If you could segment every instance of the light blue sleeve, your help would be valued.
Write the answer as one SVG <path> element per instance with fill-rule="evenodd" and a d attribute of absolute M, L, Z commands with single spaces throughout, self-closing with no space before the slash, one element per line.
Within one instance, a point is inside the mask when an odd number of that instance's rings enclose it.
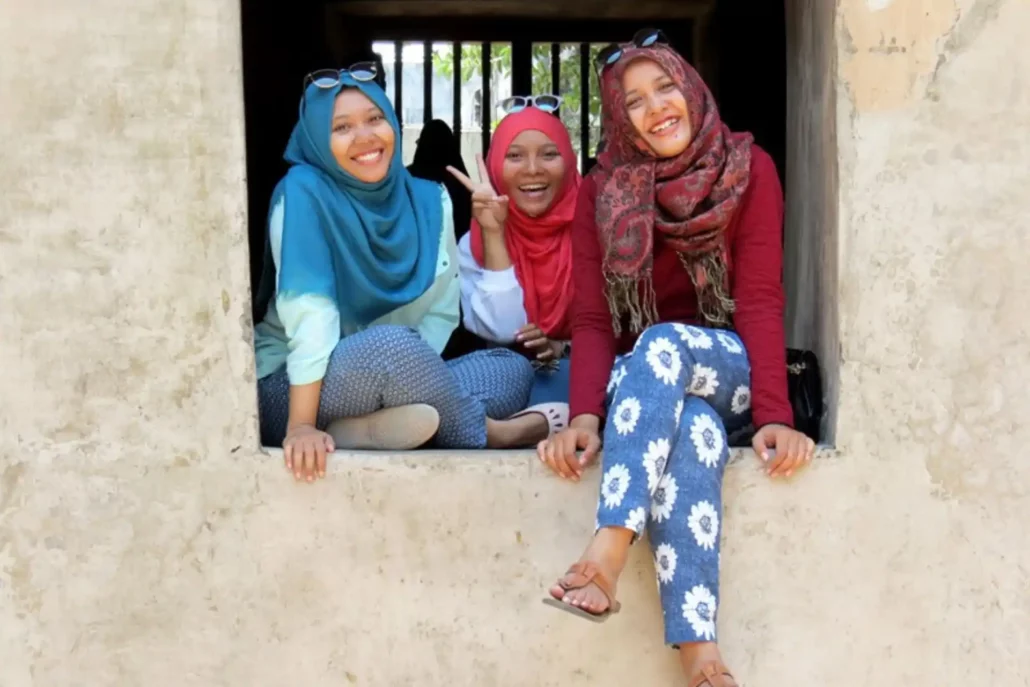
<path fill-rule="evenodd" d="M 458 276 L 457 251 L 454 233 L 452 204 L 449 194 L 443 189 L 442 194 L 442 210 L 443 214 L 442 229 L 438 259 L 436 283 L 434 287 L 438 294 L 417 327 L 419 334 L 438 354 L 442 353 L 459 322 L 460 314 L 460 286 Z"/>
<path fill-rule="evenodd" d="M 331 299 L 318 295 L 282 296 L 278 290 L 278 278 L 281 260 L 284 208 L 285 199 L 281 197 L 274 207 L 269 219 L 269 236 L 273 259 L 276 267 L 277 281 L 275 307 L 287 338 L 289 351 L 286 361 L 287 375 L 291 385 L 304 385 L 319 381 L 324 378 L 330 357 L 340 339 L 340 315 L 337 307 Z"/>

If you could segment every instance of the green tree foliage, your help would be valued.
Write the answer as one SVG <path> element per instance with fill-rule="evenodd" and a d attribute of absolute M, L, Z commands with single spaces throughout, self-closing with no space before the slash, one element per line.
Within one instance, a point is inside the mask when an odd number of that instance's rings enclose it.
<path fill-rule="evenodd" d="M 560 48 L 559 93 L 563 99 L 561 118 L 571 135 L 574 145 L 578 152 L 580 136 L 580 110 L 582 99 L 580 91 L 580 60 L 578 44 L 562 44 Z M 551 93 L 551 44 L 534 44 L 532 51 L 532 78 L 533 94 Z M 593 69 L 593 59 L 601 47 L 590 45 L 590 82 L 588 104 L 590 126 L 592 130 L 591 154 L 596 146 L 597 131 L 600 126 L 600 99 L 597 86 L 597 79 Z M 464 44 L 462 48 L 461 79 L 466 82 L 483 75 L 482 51 L 477 44 Z M 512 70 L 512 49 L 510 44 L 491 44 L 491 69 L 494 79 L 510 79 Z M 450 54 L 433 53 L 434 72 L 445 79 L 453 78 L 453 63 Z M 499 115 L 495 112 L 494 127 Z"/>

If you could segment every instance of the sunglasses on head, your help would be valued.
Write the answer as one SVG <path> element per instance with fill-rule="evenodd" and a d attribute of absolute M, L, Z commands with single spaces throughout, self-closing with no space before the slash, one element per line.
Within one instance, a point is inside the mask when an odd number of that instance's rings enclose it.
<path fill-rule="evenodd" d="M 313 84 L 321 89 L 330 89 L 340 84 L 344 74 L 348 74 L 355 80 L 361 82 L 374 81 L 378 74 L 378 69 L 376 63 L 372 61 L 362 61 L 343 69 L 326 69 L 318 70 L 307 75 L 304 80 L 303 88 L 304 92 L 309 85 Z"/>
<path fill-rule="evenodd" d="M 498 108 L 506 114 L 510 114 L 521 111 L 529 107 L 534 107 L 548 113 L 554 113 L 559 109 L 562 103 L 562 97 L 550 94 L 527 96 L 513 96 L 505 99 L 498 103 Z"/>
<path fill-rule="evenodd" d="M 668 45 L 669 41 L 663 32 L 659 29 L 645 28 L 634 34 L 631 43 L 638 48 L 648 48 L 659 44 Z M 599 75 L 606 68 L 616 63 L 623 56 L 624 46 L 612 43 L 601 50 L 594 60 L 595 68 Z"/>

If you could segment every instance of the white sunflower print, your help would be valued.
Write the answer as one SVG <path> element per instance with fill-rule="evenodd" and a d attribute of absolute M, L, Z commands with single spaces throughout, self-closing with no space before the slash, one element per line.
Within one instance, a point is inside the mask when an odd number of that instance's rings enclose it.
<path fill-rule="evenodd" d="M 696 585 L 690 591 L 686 592 L 682 606 L 682 615 L 691 625 L 698 638 L 705 641 L 710 641 L 715 637 L 717 603 L 714 596 L 708 588 L 703 585 Z"/>
<path fill-rule="evenodd" d="M 681 419 L 684 408 L 684 402 L 681 398 L 677 403 L 674 410 L 675 422 L 676 427 L 678 427 Z"/>
<path fill-rule="evenodd" d="M 639 507 L 632 510 L 629 514 L 625 523 L 625 527 L 632 530 L 638 535 L 642 533 L 646 523 L 646 512 L 643 507 Z"/>
<path fill-rule="evenodd" d="M 611 394 L 615 390 L 617 389 L 627 374 L 626 367 L 621 365 L 612 371 L 607 388 L 607 393 Z"/>
<path fill-rule="evenodd" d="M 638 399 L 634 397 L 629 397 L 622 400 L 617 407 L 613 419 L 614 425 L 618 434 L 625 436 L 631 433 L 635 430 L 641 414 L 641 405 Z"/>
<path fill-rule="evenodd" d="M 665 471 L 666 466 L 671 449 L 670 442 L 666 439 L 662 438 L 648 443 L 648 447 L 643 457 L 643 464 L 648 477 L 648 486 L 649 492 L 653 493 Z"/>
<path fill-rule="evenodd" d="M 731 402 L 731 411 L 735 414 L 739 415 L 744 413 L 750 409 L 751 405 L 751 392 L 749 387 L 745 385 L 740 385 L 735 390 Z"/>
<path fill-rule="evenodd" d="M 716 336 L 720 343 L 727 352 L 734 354 L 739 354 L 743 353 L 743 348 L 735 337 L 724 332 L 716 332 Z"/>
<path fill-rule="evenodd" d="M 703 330 L 698 327 L 676 323 L 673 327 L 690 349 L 710 350 L 713 344 L 711 337 Z"/>
<path fill-rule="evenodd" d="M 721 430 L 712 418 L 706 414 L 699 414 L 693 420 L 691 425 L 690 436 L 698 455 L 698 459 L 708 467 L 714 467 L 718 465 L 724 449 L 724 440 Z"/>
<path fill-rule="evenodd" d="M 659 582 L 659 585 L 671 583 L 674 578 L 676 570 L 678 558 L 676 552 L 672 546 L 666 543 L 662 543 L 655 548 L 655 567 Z"/>
<path fill-rule="evenodd" d="M 651 508 L 651 514 L 652 520 L 659 523 L 670 518 L 677 499 L 678 491 L 678 486 L 674 477 L 670 474 L 666 474 L 660 479 L 652 497 Z"/>
<path fill-rule="evenodd" d="M 718 380 L 718 373 L 714 368 L 703 365 L 699 363 L 695 363 L 692 372 L 692 376 L 688 390 L 692 394 L 704 398 L 713 396 L 720 384 Z"/>
<path fill-rule="evenodd" d="M 678 349 L 668 338 L 659 337 L 650 342 L 646 356 L 646 360 L 650 365 L 657 379 L 669 385 L 676 384 L 682 371 L 682 363 Z"/>
<path fill-rule="evenodd" d="M 615 464 L 604 474 L 601 491 L 606 507 L 610 509 L 616 508 L 620 506 L 627 491 L 630 481 L 630 473 L 626 466 L 622 464 Z"/>
<path fill-rule="evenodd" d="M 719 529 L 719 517 L 713 505 L 705 500 L 691 506 L 691 510 L 688 520 L 688 525 L 698 545 L 705 550 L 713 550 L 717 541 Z"/>

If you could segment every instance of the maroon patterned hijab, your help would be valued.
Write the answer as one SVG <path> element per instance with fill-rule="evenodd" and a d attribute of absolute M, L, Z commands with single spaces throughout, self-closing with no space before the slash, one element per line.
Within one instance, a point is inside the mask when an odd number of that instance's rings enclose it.
<path fill-rule="evenodd" d="M 658 319 L 652 276 L 655 230 L 677 251 L 696 288 L 700 316 L 710 327 L 730 327 L 734 304 L 728 293 L 725 232 L 749 183 L 752 135 L 732 133 L 721 120 L 713 96 L 697 72 L 676 52 L 665 45 L 643 48 L 624 44 L 622 57 L 601 74 L 601 93 L 606 147 L 592 173 L 597 183 L 596 218 L 603 255 L 608 300 L 616 334 L 621 332 L 623 318 L 628 315 L 631 330 L 638 333 Z M 622 76 L 629 64 L 639 58 L 651 59 L 667 73 L 685 96 L 691 119 L 692 142 L 678 157 L 659 160 L 633 126 L 624 103 Z"/>

